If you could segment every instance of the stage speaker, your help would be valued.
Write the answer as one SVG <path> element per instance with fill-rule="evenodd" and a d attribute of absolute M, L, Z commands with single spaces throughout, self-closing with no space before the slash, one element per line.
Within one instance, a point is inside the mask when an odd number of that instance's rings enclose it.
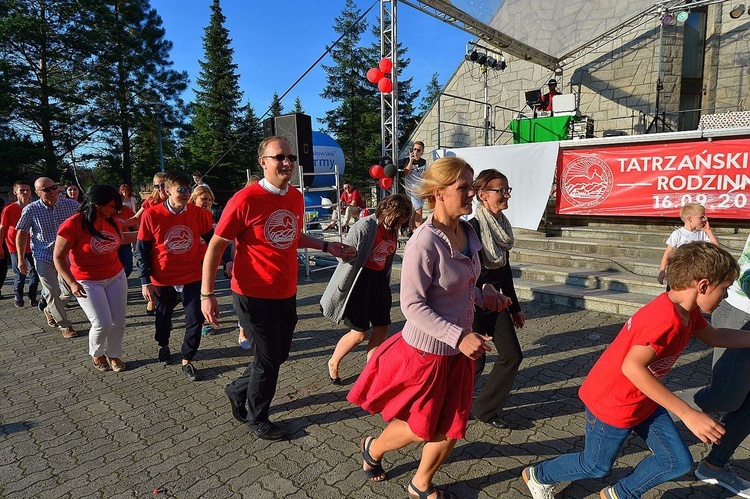
<path fill-rule="evenodd" d="M 264 124 L 264 132 L 266 136 L 276 135 L 285 137 L 290 143 L 294 152 L 298 157 L 297 166 L 301 165 L 304 173 L 304 186 L 311 186 L 314 179 L 314 171 L 311 116 L 300 113 L 294 113 L 273 118 L 273 128 L 271 129 Z M 296 186 L 302 185 L 299 178 L 299 170 L 296 168 L 292 178 L 292 183 Z"/>
<path fill-rule="evenodd" d="M 274 118 L 272 117 L 263 121 L 263 127 L 264 137 L 268 137 L 276 135 L 275 134 L 275 127 Z"/>

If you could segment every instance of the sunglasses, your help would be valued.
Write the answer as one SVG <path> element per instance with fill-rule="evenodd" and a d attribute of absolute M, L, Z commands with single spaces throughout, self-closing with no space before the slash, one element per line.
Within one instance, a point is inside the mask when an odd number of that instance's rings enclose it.
<path fill-rule="evenodd" d="M 193 190 L 189 187 L 180 187 L 176 189 L 179 194 L 184 194 L 189 193 Z"/>
<path fill-rule="evenodd" d="M 414 148 L 413 151 L 418 152 L 422 152 L 422 149 L 416 148 Z"/>
<path fill-rule="evenodd" d="M 512 188 L 496 188 L 498 189 L 485 188 L 484 191 L 490 191 L 505 195 L 510 195 L 512 191 Z"/>
<path fill-rule="evenodd" d="M 272 158 L 279 162 L 283 162 L 286 158 L 290 163 L 295 162 L 296 162 L 298 158 L 297 156 L 293 154 L 287 155 L 282 154 L 278 154 L 276 155 L 271 155 L 261 156 L 264 158 Z"/>
<path fill-rule="evenodd" d="M 155 184 L 153 185 L 154 189 L 158 190 L 162 190 L 166 189 L 166 185 L 164 184 Z"/>
<path fill-rule="evenodd" d="M 41 191 L 45 193 L 48 193 L 59 190 L 58 189 L 58 184 L 57 186 L 56 184 L 51 186 L 39 189 Z"/>

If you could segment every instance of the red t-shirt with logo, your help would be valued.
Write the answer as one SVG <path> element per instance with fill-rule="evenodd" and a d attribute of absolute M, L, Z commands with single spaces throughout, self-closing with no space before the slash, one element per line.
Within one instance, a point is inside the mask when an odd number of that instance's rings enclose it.
<path fill-rule="evenodd" d="M 123 229 L 123 222 L 133 217 L 135 213 L 129 206 L 123 205 L 119 213 L 113 213 L 112 218 L 116 220 L 120 226 L 121 230 L 128 231 L 134 231 L 134 229 Z"/>
<path fill-rule="evenodd" d="M 396 236 L 382 226 L 378 224 L 375 240 L 371 251 L 364 265 L 368 269 L 379 271 L 384 269 L 389 256 L 395 253 L 397 245 Z"/>
<path fill-rule="evenodd" d="M 4 207 L 0 216 L 0 224 L 7 228 L 6 229 L 5 242 L 10 253 L 16 253 L 17 251 L 15 240 L 16 238 L 16 225 L 20 218 L 23 208 L 16 203 L 12 203 Z M 30 238 L 27 238 L 27 245 L 25 253 L 30 253 Z"/>
<path fill-rule="evenodd" d="M 658 404 L 649 398 L 634 385 L 622 372 L 623 359 L 634 345 L 650 346 L 658 356 L 648 368 L 656 379 L 661 380 L 670 370 L 689 341 L 694 332 L 709 325 L 698 307 L 691 311 L 688 325 L 683 323 L 674 304 L 665 292 L 653 300 L 633 315 L 623 327 L 613 342 L 605 351 L 593 367 L 579 390 L 580 398 L 597 418 L 612 426 L 620 428 L 632 428 L 647 419 L 658 408 Z"/>
<path fill-rule="evenodd" d="M 76 213 L 61 224 L 57 234 L 73 244 L 69 253 L 69 257 L 71 272 L 77 281 L 85 280 L 96 281 L 108 279 L 117 275 L 123 268 L 119 260 L 117 251 L 122 243 L 118 230 L 104 218 L 99 218 L 94 221 L 94 227 L 110 240 L 98 238 L 87 232 L 83 225 L 84 213 Z"/>
<path fill-rule="evenodd" d="M 229 200 L 215 229 L 215 234 L 229 240 L 235 240 L 237 250 L 235 256 L 231 287 L 234 292 L 248 297 L 274 299 L 284 299 L 296 295 L 298 269 L 297 256 L 297 247 L 300 234 L 303 212 L 303 203 L 302 194 L 294 187 L 290 185 L 284 196 L 269 192 L 259 182 L 241 190 Z"/>
<path fill-rule="evenodd" d="M 146 210 L 143 214 L 138 234 L 138 240 L 153 242 L 150 257 L 151 283 L 157 286 L 171 286 L 182 285 L 201 280 L 202 263 L 207 247 L 201 236 L 210 232 L 212 228 L 211 214 L 207 211 L 189 203 L 180 214 L 174 214 L 162 203 Z"/>

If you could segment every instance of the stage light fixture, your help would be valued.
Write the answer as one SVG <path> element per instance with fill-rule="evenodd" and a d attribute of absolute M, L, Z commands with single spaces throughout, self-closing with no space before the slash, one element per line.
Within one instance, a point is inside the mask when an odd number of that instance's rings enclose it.
<path fill-rule="evenodd" d="M 497 60 L 493 57 L 488 55 L 485 66 L 491 69 L 495 69 L 497 65 Z"/>
<path fill-rule="evenodd" d="M 477 59 L 476 62 L 481 65 L 485 66 L 488 58 L 487 54 L 480 54 Z"/>
<path fill-rule="evenodd" d="M 683 23 L 687 21 L 689 17 L 689 12 L 687 11 L 679 11 L 676 15 L 676 20 L 679 22 L 683 22 Z"/>
<path fill-rule="evenodd" d="M 665 26 L 674 24 L 674 17 L 671 13 L 666 13 L 662 16 L 661 20 L 661 24 Z"/>
<path fill-rule="evenodd" d="M 745 7 L 744 4 L 739 4 L 734 7 L 730 12 L 730 18 L 735 19 L 737 19 L 741 17 L 745 11 Z M 750 10 L 748 10 L 749 15 L 750 14 Z"/>
<path fill-rule="evenodd" d="M 476 62 L 478 57 L 479 57 L 479 53 L 475 50 L 472 50 L 469 55 L 469 60 L 472 62 Z"/>

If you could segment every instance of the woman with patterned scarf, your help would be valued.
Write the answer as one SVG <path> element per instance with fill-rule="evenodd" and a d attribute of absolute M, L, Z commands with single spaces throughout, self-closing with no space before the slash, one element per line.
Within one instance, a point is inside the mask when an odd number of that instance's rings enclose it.
<path fill-rule="evenodd" d="M 510 222 L 502 212 L 507 209 L 511 191 L 507 177 L 495 169 L 486 169 L 480 173 L 474 183 L 480 205 L 476 208 L 475 217 L 469 221 L 479 236 L 483 247 L 480 256 L 482 271 L 476 285 L 480 287 L 487 282 L 512 300 L 512 306 L 500 312 L 476 308 L 473 330 L 483 335 L 493 337 L 497 354 L 496 361 L 484 387 L 472 404 L 472 414 L 479 420 L 500 429 L 508 427 L 500 414 L 508 398 L 517 372 L 523 357 L 516 331 L 524 326 L 525 318 L 515 292 L 509 257 L 509 252 L 515 242 Z M 485 354 L 475 361 L 475 385 L 485 367 Z"/>

